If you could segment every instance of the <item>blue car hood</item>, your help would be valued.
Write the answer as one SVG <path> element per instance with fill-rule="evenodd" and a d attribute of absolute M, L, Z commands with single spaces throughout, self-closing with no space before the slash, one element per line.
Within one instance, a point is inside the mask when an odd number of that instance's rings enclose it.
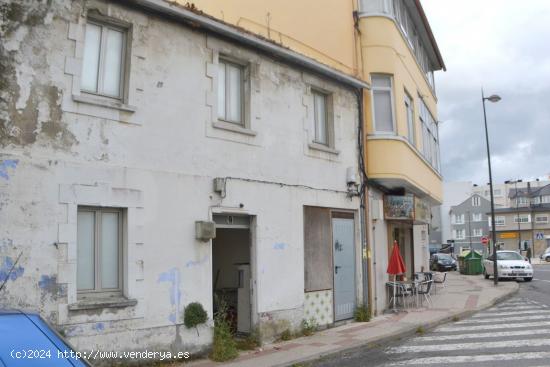
<path fill-rule="evenodd" d="M 39 366 L 62 366 L 84 367 L 91 366 L 86 361 L 70 356 L 70 352 L 74 351 L 69 345 L 57 332 L 52 329 L 48 323 L 35 313 L 29 313 L 17 310 L 0 310 L 0 367 Z M 29 350 L 33 358 L 23 357 L 25 354 L 29 355 Z M 66 351 L 66 356 L 62 354 Z M 57 353 L 61 351 L 61 355 Z"/>

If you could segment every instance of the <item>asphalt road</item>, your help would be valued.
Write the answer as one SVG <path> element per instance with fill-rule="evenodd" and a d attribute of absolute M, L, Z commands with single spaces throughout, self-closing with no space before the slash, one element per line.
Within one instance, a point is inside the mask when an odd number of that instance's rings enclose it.
<path fill-rule="evenodd" d="M 421 335 L 412 336 L 398 342 L 377 347 L 360 349 L 343 353 L 315 362 L 310 366 L 321 367 L 345 366 L 356 367 L 384 367 L 411 366 L 434 367 L 438 366 L 453 367 L 486 367 L 490 366 L 507 367 L 550 366 L 550 265 L 534 265 L 535 272 L 533 282 L 519 281 L 520 287 L 518 294 L 504 302 L 465 319 L 440 326 Z"/>

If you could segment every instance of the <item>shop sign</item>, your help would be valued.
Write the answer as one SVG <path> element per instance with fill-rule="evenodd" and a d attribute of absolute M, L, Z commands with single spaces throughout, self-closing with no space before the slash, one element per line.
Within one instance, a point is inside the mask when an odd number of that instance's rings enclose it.
<path fill-rule="evenodd" d="M 517 232 L 502 232 L 504 233 L 500 233 L 499 236 L 500 239 L 513 239 L 517 238 Z"/>
<path fill-rule="evenodd" d="M 431 219 L 431 208 L 429 204 L 426 200 L 416 197 L 414 198 L 415 208 L 414 217 L 415 221 L 423 222 L 426 223 L 430 223 Z"/>
<path fill-rule="evenodd" d="M 393 195 L 386 195 L 384 198 L 384 213 L 385 219 L 394 220 L 414 220 L 414 196 L 410 195 L 403 196 Z"/>

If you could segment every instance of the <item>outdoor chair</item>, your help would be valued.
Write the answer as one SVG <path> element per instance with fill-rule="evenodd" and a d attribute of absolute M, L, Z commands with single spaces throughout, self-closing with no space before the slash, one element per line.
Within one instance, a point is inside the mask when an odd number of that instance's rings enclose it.
<path fill-rule="evenodd" d="M 437 294 L 437 289 L 439 284 L 442 287 L 440 288 L 445 288 L 445 284 L 446 280 L 447 272 L 442 272 L 444 273 L 438 272 L 440 273 L 435 273 L 433 280 L 434 280 L 434 293 Z"/>
<path fill-rule="evenodd" d="M 420 296 L 421 304 L 423 304 L 423 299 L 425 299 L 428 304 L 428 306 L 432 306 L 432 302 L 431 295 L 430 294 L 433 283 L 433 279 L 428 279 L 430 280 L 421 281 L 418 286 L 417 289 L 417 294 Z"/>
<path fill-rule="evenodd" d="M 386 283 L 389 289 L 390 300 L 389 301 L 390 306 L 393 305 L 394 297 L 394 293 L 395 295 L 396 304 L 399 304 L 399 300 L 401 300 L 401 304 L 403 308 L 407 308 L 409 303 L 412 302 L 412 298 L 413 294 L 412 290 L 407 288 L 404 284 L 397 282 L 390 282 L 392 281 Z M 395 287 L 395 293 L 393 292 Z"/>

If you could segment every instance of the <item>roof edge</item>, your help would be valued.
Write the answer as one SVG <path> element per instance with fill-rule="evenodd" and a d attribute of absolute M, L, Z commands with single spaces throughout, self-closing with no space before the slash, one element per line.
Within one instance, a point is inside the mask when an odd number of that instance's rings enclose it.
<path fill-rule="evenodd" d="M 136 7 L 136 6 L 162 14 L 168 17 L 178 19 L 188 23 L 195 27 L 202 28 L 211 32 L 233 40 L 250 47 L 256 48 L 262 51 L 273 55 L 293 65 L 297 65 L 313 72 L 330 78 L 348 86 L 358 89 L 370 89 L 370 84 L 362 80 L 335 69 L 311 58 L 285 47 L 240 28 L 230 25 L 219 20 L 196 11 L 190 10 L 179 4 L 165 0 L 131 0 L 123 2 L 129 5 Z"/>
<path fill-rule="evenodd" d="M 426 15 L 422 6 L 420 0 L 415 0 L 415 4 L 424 25 L 428 34 L 431 44 L 435 52 L 439 63 L 443 71 L 447 71 L 444 61 L 432 30 Z"/>

